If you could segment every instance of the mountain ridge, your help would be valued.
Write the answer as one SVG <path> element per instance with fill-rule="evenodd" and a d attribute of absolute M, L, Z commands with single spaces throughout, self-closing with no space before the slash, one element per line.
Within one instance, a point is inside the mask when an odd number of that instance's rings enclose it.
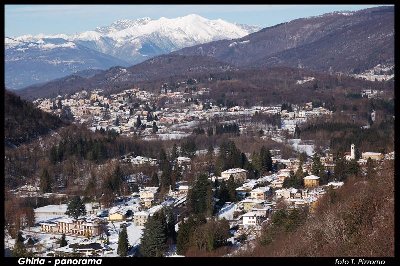
<path fill-rule="evenodd" d="M 241 67 L 264 66 L 297 66 L 301 67 L 302 61 L 307 61 L 307 57 L 315 58 L 321 56 L 326 61 L 337 53 L 346 53 L 346 57 L 341 59 L 346 59 L 349 66 L 332 65 L 326 64 L 328 69 L 332 66 L 334 71 L 352 74 L 357 67 L 359 72 L 372 67 L 368 59 L 364 58 L 358 62 L 351 57 L 353 52 L 356 59 L 364 57 L 363 50 L 349 44 L 353 42 L 365 43 L 365 47 L 369 53 L 374 52 L 379 55 L 379 49 L 384 48 L 382 52 L 388 54 L 383 58 L 376 58 L 371 62 L 375 65 L 379 64 L 394 63 L 394 7 L 383 7 L 371 8 L 353 12 L 333 12 L 318 16 L 297 19 L 265 28 L 259 31 L 234 40 L 223 40 L 184 48 L 173 53 L 184 55 L 205 55 L 214 57 L 221 61 Z M 271 59 L 275 57 L 280 59 L 279 63 L 263 64 L 257 61 Z M 311 62 L 305 66 L 311 69 L 320 69 L 320 65 Z M 380 41 L 376 38 L 382 31 L 388 36 L 384 41 Z M 341 45 L 335 50 L 332 40 Z M 297 51 L 305 55 L 302 57 L 292 53 Z M 369 35 L 368 26 L 373 29 Z M 314 52 L 319 48 L 321 52 Z M 349 29 L 354 31 L 349 34 Z M 385 43 L 391 44 L 384 47 Z"/>
<path fill-rule="evenodd" d="M 24 35 L 17 37 L 5 36 L 5 52 L 6 86 L 10 88 L 16 89 L 62 77 L 86 69 L 107 69 L 113 66 L 127 66 L 140 63 L 150 58 L 193 45 L 221 39 L 229 39 L 244 36 L 249 33 L 260 29 L 259 27 L 227 22 L 221 19 L 210 20 L 195 14 L 170 19 L 163 17 L 159 19 L 142 18 L 135 20 L 118 20 L 107 26 L 102 26 L 92 30 L 70 35 L 64 34 L 47 35 L 43 34 L 33 35 Z M 15 70 L 20 67 L 19 73 Z M 54 68 L 50 69 L 52 63 Z"/>

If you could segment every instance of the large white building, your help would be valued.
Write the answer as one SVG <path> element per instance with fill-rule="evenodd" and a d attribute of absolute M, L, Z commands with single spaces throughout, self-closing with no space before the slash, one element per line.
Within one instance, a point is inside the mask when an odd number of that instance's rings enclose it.
<path fill-rule="evenodd" d="M 55 233 L 71 235 L 88 236 L 98 236 L 101 232 L 100 224 L 95 221 L 92 221 L 84 219 L 80 219 L 76 220 L 69 218 L 64 218 L 54 221 L 48 221 L 40 223 L 41 229 L 42 232 L 51 233 Z"/>

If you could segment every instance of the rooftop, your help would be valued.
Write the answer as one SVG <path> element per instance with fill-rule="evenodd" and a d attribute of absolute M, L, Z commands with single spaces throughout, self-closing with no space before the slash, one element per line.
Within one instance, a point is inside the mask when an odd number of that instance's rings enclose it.
<path fill-rule="evenodd" d="M 319 177 L 314 175 L 310 175 L 305 177 L 304 176 L 304 180 L 317 180 L 321 178 Z"/>
<path fill-rule="evenodd" d="M 246 213 L 241 216 L 245 217 L 252 217 L 257 216 L 257 213 L 253 211 Z"/>
<path fill-rule="evenodd" d="M 237 168 L 231 168 L 233 169 L 229 169 L 222 172 L 221 174 L 225 173 L 226 174 L 232 174 L 236 173 L 247 172 L 245 169 Z"/>

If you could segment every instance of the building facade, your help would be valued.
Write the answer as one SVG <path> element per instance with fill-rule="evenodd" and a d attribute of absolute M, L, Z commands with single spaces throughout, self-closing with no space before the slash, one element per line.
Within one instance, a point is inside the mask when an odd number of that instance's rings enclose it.
<path fill-rule="evenodd" d="M 314 175 L 310 175 L 305 177 L 304 178 L 304 185 L 306 188 L 310 188 L 319 186 L 319 183 L 320 177 Z"/>
<path fill-rule="evenodd" d="M 230 176 L 232 176 L 233 177 L 235 181 L 245 181 L 247 178 L 247 171 L 243 169 L 239 168 L 232 168 L 234 169 L 229 169 L 225 171 L 221 172 L 221 179 L 228 180 L 229 180 Z"/>
<path fill-rule="evenodd" d="M 96 222 L 91 221 L 87 221 L 83 219 L 76 220 L 70 219 L 61 219 L 54 222 L 46 222 L 40 223 L 41 229 L 42 232 L 53 233 L 57 233 L 69 235 L 86 236 L 90 237 L 99 235 L 101 233 L 101 229 L 100 225 Z"/>

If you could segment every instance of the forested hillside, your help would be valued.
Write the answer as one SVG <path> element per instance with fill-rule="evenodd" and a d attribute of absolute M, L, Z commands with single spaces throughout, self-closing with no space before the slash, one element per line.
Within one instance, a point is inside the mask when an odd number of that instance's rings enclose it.
<path fill-rule="evenodd" d="M 9 91 L 5 90 L 4 96 L 5 96 L 4 102 L 5 110 L 4 116 L 5 122 L 4 127 L 5 141 L 5 145 L 13 147 L 23 143 L 31 141 L 41 135 L 46 134 L 53 130 L 65 125 L 65 123 L 55 116 L 44 112 L 37 108 L 31 103 L 23 100 Z"/>

